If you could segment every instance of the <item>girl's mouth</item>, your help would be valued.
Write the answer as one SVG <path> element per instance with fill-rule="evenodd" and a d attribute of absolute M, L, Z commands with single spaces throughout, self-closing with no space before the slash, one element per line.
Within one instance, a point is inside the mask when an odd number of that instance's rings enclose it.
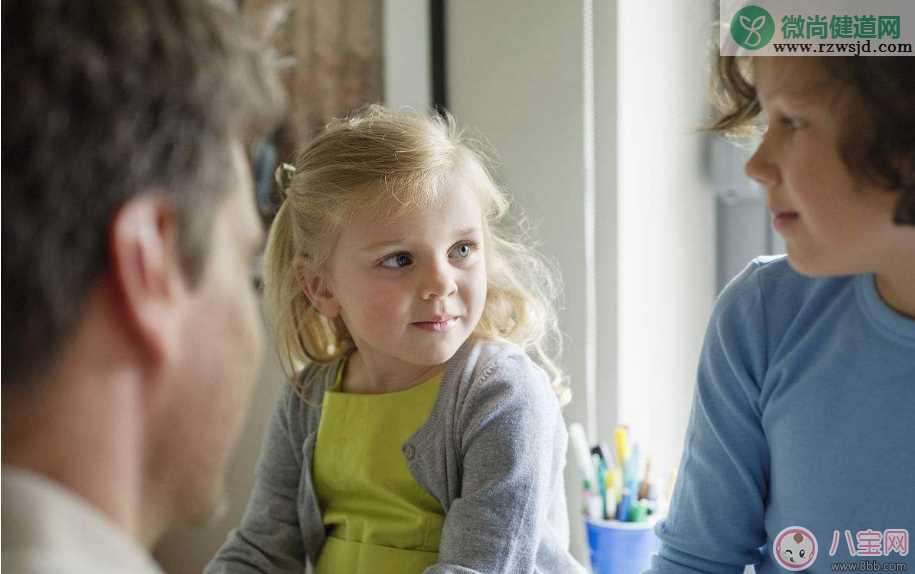
<path fill-rule="evenodd" d="M 451 328 L 457 321 L 457 317 L 445 316 L 446 317 L 441 317 L 431 321 L 423 321 L 411 323 L 415 326 L 421 329 L 434 332 L 445 332 L 451 329 Z"/>

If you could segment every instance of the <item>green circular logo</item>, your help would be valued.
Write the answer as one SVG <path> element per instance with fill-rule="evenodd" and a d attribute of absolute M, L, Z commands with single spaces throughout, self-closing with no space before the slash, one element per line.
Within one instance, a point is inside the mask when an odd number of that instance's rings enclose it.
<path fill-rule="evenodd" d="M 750 50 L 754 50 L 764 47 L 771 39 L 775 30 L 775 22 L 769 12 L 763 8 L 753 5 L 747 5 L 738 11 L 731 20 L 730 30 L 732 38 L 742 47 Z"/>

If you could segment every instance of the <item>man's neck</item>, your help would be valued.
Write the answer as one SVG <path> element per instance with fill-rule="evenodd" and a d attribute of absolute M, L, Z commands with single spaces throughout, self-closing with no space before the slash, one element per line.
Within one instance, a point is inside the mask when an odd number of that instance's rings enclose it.
<path fill-rule="evenodd" d="M 94 507 L 126 534 L 148 546 L 153 536 L 140 520 L 142 495 L 140 414 L 131 406 L 135 404 L 131 396 L 136 390 L 129 380 L 103 381 L 102 377 L 80 378 L 71 372 L 67 381 L 56 380 L 52 372 L 45 380 L 32 383 L 33 391 L 3 389 L 3 463 L 41 474 L 59 484 Z"/>

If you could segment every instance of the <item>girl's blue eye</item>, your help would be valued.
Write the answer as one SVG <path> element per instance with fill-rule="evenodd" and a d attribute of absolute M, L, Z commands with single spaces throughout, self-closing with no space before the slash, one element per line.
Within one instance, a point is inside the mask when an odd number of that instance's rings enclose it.
<path fill-rule="evenodd" d="M 462 258 L 466 258 L 470 256 L 473 252 L 476 246 L 468 242 L 464 242 L 457 245 L 452 248 L 451 253 L 452 257 Z"/>
<path fill-rule="evenodd" d="M 397 253 L 383 259 L 380 264 L 383 267 L 396 269 L 408 266 L 412 263 L 412 257 L 406 253 Z"/>

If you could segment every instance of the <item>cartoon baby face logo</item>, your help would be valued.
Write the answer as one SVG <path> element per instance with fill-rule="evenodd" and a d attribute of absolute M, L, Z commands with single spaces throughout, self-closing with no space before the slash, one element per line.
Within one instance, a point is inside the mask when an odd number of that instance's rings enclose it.
<path fill-rule="evenodd" d="M 799 526 L 792 526 L 782 530 L 775 539 L 773 546 L 773 554 L 776 562 L 783 568 L 790 571 L 798 571 L 807 569 L 813 564 L 817 556 L 818 547 L 816 539 L 811 531 Z"/>

